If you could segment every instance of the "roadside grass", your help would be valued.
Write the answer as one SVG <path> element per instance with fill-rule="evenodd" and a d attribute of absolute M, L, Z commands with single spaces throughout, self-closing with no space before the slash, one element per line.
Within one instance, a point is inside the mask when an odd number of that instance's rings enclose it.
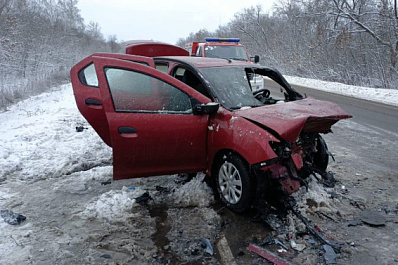
<path fill-rule="evenodd" d="M 64 71 L 60 72 L 56 72 L 44 75 L 33 77 L 17 79 L 12 80 L 6 77 L 0 77 L 0 112 L 7 111 L 8 107 L 32 96 L 37 95 L 50 90 L 52 87 L 70 82 L 70 77 L 68 71 Z"/>

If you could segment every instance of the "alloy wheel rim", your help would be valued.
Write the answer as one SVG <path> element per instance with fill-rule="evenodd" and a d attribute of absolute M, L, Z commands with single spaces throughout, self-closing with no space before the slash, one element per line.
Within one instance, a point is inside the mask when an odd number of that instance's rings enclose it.
<path fill-rule="evenodd" d="M 231 163 L 226 161 L 221 167 L 219 171 L 219 176 L 218 181 L 221 193 L 224 198 L 228 203 L 233 204 L 238 203 L 242 196 L 242 182 L 241 177 L 237 168 Z"/>

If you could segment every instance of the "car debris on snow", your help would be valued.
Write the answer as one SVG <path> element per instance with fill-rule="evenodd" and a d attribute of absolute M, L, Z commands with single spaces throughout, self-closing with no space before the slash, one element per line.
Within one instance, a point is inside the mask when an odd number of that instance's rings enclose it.
<path fill-rule="evenodd" d="M 255 245 L 251 244 L 249 244 L 248 249 L 253 252 L 257 254 L 271 262 L 277 265 L 290 265 L 290 263 L 286 261 L 267 250 L 259 247 Z"/>
<path fill-rule="evenodd" d="M 205 238 L 207 239 L 203 239 L 203 241 L 205 244 L 206 245 L 205 252 L 211 255 L 215 254 L 214 253 L 213 248 L 209 239 Z"/>
<path fill-rule="evenodd" d="M 149 200 L 152 200 L 152 198 L 149 193 L 150 192 L 146 192 L 144 193 L 138 197 L 136 198 L 135 199 L 136 202 L 142 205 L 142 204 L 146 204 Z"/>
<path fill-rule="evenodd" d="M 360 220 L 365 223 L 371 226 L 384 226 L 387 221 L 386 217 L 382 215 L 378 212 L 369 210 L 365 210 L 360 213 Z"/>
<path fill-rule="evenodd" d="M 299 251 L 303 251 L 306 247 L 306 245 L 305 244 L 301 244 L 297 243 L 292 239 L 291 238 L 290 243 L 291 247 L 296 250 Z"/>
<path fill-rule="evenodd" d="M 22 222 L 26 220 L 26 217 L 20 214 L 14 212 L 10 210 L 1 210 L 0 214 L 2 218 L 3 218 L 5 222 L 11 225 L 18 225 L 22 223 Z"/>
<path fill-rule="evenodd" d="M 324 256 L 326 264 L 336 264 L 336 262 L 335 260 L 337 256 L 335 252 L 331 246 L 326 244 L 322 246 L 324 247 L 322 248 L 326 251 L 325 252 Z"/>
<path fill-rule="evenodd" d="M 112 183 L 112 181 L 110 180 L 106 181 L 101 182 L 101 185 L 107 185 Z"/>

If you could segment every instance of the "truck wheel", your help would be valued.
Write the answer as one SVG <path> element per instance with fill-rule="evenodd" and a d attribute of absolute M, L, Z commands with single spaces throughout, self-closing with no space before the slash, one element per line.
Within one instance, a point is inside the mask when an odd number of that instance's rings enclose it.
<path fill-rule="evenodd" d="M 241 158 L 235 155 L 228 155 L 223 158 L 220 163 L 217 169 L 216 182 L 216 186 L 222 202 L 230 209 L 233 211 L 240 213 L 250 208 L 251 204 L 252 197 L 251 190 L 251 184 L 249 172 L 248 168 L 245 162 L 243 162 Z"/>

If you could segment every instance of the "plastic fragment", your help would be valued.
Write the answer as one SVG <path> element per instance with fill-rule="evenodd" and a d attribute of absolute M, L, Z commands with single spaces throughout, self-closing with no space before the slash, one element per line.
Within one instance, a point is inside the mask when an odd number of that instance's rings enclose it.
<path fill-rule="evenodd" d="M 293 239 L 291 240 L 290 241 L 291 247 L 296 250 L 299 251 L 303 251 L 306 247 L 306 245 L 304 244 L 297 244 Z"/>
<path fill-rule="evenodd" d="M 127 189 L 131 190 L 135 190 L 135 187 L 133 186 L 131 186 Z"/>
<path fill-rule="evenodd" d="M 107 254 L 104 254 L 100 256 L 101 258 L 110 259 L 111 259 L 111 255 Z"/>
<path fill-rule="evenodd" d="M 310 244 L 316 244 L 316 241 L 312 239 L 309 239 L 306 241 Z"/>
<path fill-rule="evenodd" d="M 372 226 L 384 226 L 387 220 L 386 219 L 384 216 L 377 212 L 369 210 L 365 210 L 360 213 L 360 219 L 365 223 Z"/>
<path fill-rule="evenodd" d="M 26 220 L 26 217 L 20 214 L 14 212 L 10 210 L 1 210 L 0 214 L 2 218 L 3 218 L 5 222 L 11 225 L 18 225 L 22 223 L 22 222 Z"/>
<path fill-rule="evenodd" d="M 76 132 L 83 132 L 85 128 L 86 129 L 88 129 L 82 126 L 77 126 L 76 128 Z"/>
<path fill-rule="evenodd" d="M 325 251 L 325 260 L 326 264 L 336 264 L 335 259 L 337 256 L 335 252 L 331 246 L 324 244 L 323 247 Z"/>
<path fill-rule="evenodd" d="M 213 248 L 209 239 L 203 239 L 203 241 L 206 245 L 206 247 L 205 252 L 211 255 L 215 254 L 214 253 Z"/>
<path fill-rule="evenodd" d="M 274 243 L 280 245 L 281 246 L 286 250 L 288 250 L 290 248 L 288 247 L 281 242 L 280 240 L 276 239 L 275 238 Z"/>
<path fill-rule="evenodd" d="M 249 244 L 248 249 L 253 252 L 264 258 L 269 261 L 277 265 L 291 265 L 288 262 L 278 257 L 274 254 L 265 249 L 259 247 L 251 244 Z"/>
<path fill-rule="evenodd" d="M 101 182 L 101 185 L 107 185 L 112 183 L 111 180 L 107 180 L 109 181 L 105 181 Z"/>
<path fill-rule="evenodd" d="M 152 199 L 148 192 L 146 192 L 140 196 L 136 198 L 135 199 L 137 203 L 141 204 L 145 204 L 148 200 Z"/>

